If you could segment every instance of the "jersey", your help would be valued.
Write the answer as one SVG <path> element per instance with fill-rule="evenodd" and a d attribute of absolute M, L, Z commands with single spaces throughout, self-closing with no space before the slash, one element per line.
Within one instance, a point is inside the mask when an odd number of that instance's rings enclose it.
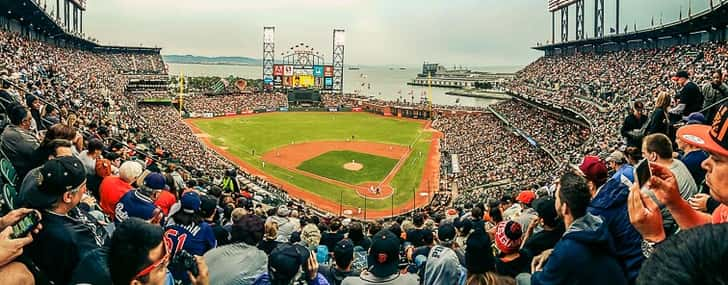
<path fill-rule="evenodd" d="M 216 238 L 212 229 L 206 222 L 195 223 L 188 225 L 175 224 L 173 219 L 169 219 L 169 223 L 165 228 L 165 232 L 163 238 L 165 245 L 170 251 L 172 257 L 179 251 L 184 250 L 193 255 L 202 256 L 209 250 L 217 246 Z M 189 278 L 186 272 L 177 272 L 170 270 L 176 280 L 181 280 L 183 284 L 189 284 Z"/>
<path fill-rule="evenodd" d="M 149 220 L 161 213 L 161 209 L 154 205 L 153 201 L 136 190 L 125 193 L 116 205 L 115 210 L 114 222 L 117 224 L 122 222 L 131 216 L 145 220 Z"/>

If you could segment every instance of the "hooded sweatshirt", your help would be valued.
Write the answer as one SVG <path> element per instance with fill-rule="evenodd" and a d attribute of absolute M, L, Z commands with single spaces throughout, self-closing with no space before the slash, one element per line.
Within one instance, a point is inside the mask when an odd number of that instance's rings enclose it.
<path fill-rule="evenodd" d="M 591 202 L 587 211 L 595 216 L 599 216 L 607 226 L 614 242 L 618 259 L 623 262 L 623 265 L 627 272 L 628 280 L 635 281 L 642 264 L 645 259 L 641 249 L 642 239 L 641 235 L 637 231 L 630 222 L 627 207 L 627 201 L 629 190 L 633 180 L 632 167 L 627 167 L 623 166 L 613 177 L 608 180 Z"/>
<path fill-rule="evenodd" d="M 598 217 L 587 213 L 586 215 L 575 220 L 569 227 L 562 238 L 556 245 L 552 253 L 544 265 L 543 270 L 533 274 L 531 278 L 531 284 L 535 285 L 544 284 L 569 284 L 612 285 L 627 284 L 626 275 L 615 255 L 614 244 L 606 224 Z"/>

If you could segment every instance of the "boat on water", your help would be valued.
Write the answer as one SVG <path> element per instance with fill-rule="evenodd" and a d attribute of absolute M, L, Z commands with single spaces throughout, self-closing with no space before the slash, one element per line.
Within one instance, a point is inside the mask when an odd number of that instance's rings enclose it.
<path fill-rule="evenodd" d="M 356 66 L 351 66 L 347 69 L 350 70 L 360 70 L 360 67 Z"/>
<path fill-rule="evenodd" d="M 407 70 L 407 68 L 405 67 L 399 67 L 399 70 Z"/>

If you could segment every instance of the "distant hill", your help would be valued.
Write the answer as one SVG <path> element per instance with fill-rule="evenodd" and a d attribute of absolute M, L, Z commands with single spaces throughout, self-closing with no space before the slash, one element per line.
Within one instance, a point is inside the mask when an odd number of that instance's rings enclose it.
<path fill-rule="evenodd" d="M 183 55 L 163 55 L 163 58 L 166 63 L 172 63 L 195 64 L 213 64 L 236 65 L 260 65 L 261 61 L 257 59 L 245 57 L 207 57 L 203 56 Z"/>

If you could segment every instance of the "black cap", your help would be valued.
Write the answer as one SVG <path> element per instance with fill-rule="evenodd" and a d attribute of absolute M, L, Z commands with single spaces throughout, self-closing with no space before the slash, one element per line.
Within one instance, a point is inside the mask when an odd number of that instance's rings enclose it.
<path fill-rule="evenodd" d="M 684 70 L 682 70 L 678 71 L 675 75 L 676 77 L 681 78 L 687 78 L 685 79 L 689 78 L 689 74 L 688 72 Z"/>
<path fill-rule="evenodd" d="M 287 282 L 294 278 L 301 268 L 305 265 L 309 258 L 309 251 L 303 246 L 284 243 L 275 248 L 270 254 L 268 262 L 268 271 L 272 281 L 273 281 L 277 284 L 282 284 Z"/>
<path fill-rule="evenodd" d="M 449 243 L 453 241 L 456 235 L 456 230 L 453 224 L 451 223 L 445 223 L 441 225 L 440 225 L 438 229 L 438 239 L 443 243 Z"/>
<path fill-rule="evenodd" d="M 400 242 L 399 238 L 387 229 L 383 229 L 373 236 L 368 258 L 368 262 L 369 266 L 368 271 L 378 277 L 385 277 L 394 274 L 398 271 L 399 252 Z"/>
<path fill-rule="evenodd" d="M 36 208 L 46 208 L 57 202 L 59 198 L 66 192 L 73 190 L 85 183 L 86 179 L 86 172 L 82 163 L 76 158 L 72 156 L 64 156 L 45 162 L 37 171 L 33 171 L 34 178 L 29 176 L 24 180 L 19 199 L 30 206 Z M 32 178 L 34 181 L 27 180 Z"/>
<path fill-rule="evenodd" d="M 539 217 L 543 219 L 545 224 L 551 226 L 555 225 L 555 221 L 557 217 L 557 213 L 555 207 L 555 200 L 551 198 L 545 197 L 537 199 L 533 202 L 533 209 L 537 212 Z"/>
<path fill-rule="evenodd" d="M 203 195 L 201 196 L 200 197 L 201 203 L 200 210 L 201 214 L 205 217 L 209 217 L 217 207 L 218 202 L 216 198 L 209 195 Z"/>
<path fill-rule="evenodd" d="M 335 246 L 333 250 L 334 255 L 336 258 L 336 260 L 347 260 L 350 262 L 353 258 L 354 246 L 353 242 L 349 239 L 341 239 Z"/>

